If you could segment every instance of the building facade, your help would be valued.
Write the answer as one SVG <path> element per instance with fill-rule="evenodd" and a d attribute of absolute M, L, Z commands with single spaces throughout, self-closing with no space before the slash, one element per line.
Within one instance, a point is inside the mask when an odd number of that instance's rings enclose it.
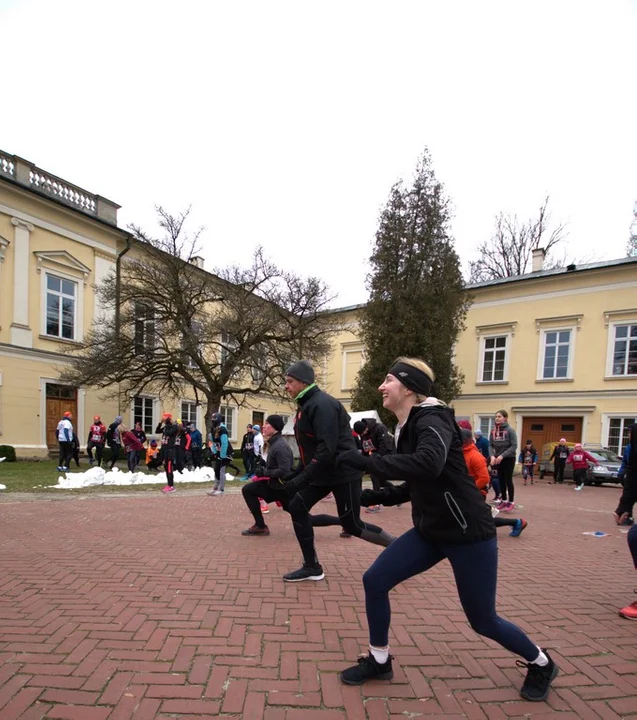
<path fill-rule="evenodd" d="M 162 398 L 152 393 L 132 398 L 123 406 L 116 393 L 62 384 L 60 377 L 73 352 L 79 348 L 86 333 L 103 315 L 97 291 L 98 286 L 114 272 L 118 256 L 127 247 L 127 233 L 117 226 L 118 205 L 55 176 L 18 157 L 0 152 L 0 443 L 15 446 L 18 457 L 45 457 L 57 444 L 55 430 L 63 412 L 70 410 L 80 443 L 84 447 L 93 415 L 100 415 L 107 424 L 120 414 L 128 425 L 139 421 L 151 436 L 164 411 L 204 427 L 204 410 L 196 403 L 193 391 L 185 387 L 182 398 Z M 221 407 L 232 441 L 242 438 L 247 423 L 261 423 L 272 411 L 290 416 L 292 407 L 276 398 L 263 397 L 240 404 Z"/>
<path fill-rule="evenodd" d="M 564 437 L 570 441 L 600 444 L 620 452 L 626 444 L 630 425 L 637 420 L 637 257 L 553 270 L 538 270 L 523 276 L 469 286 L 473 301 L 467 316 L 467 327 L 458 340 L 455 350 L 455 360 L 465 376 L 462 393 L 453 403 L 457 418 L 465 418 L 485 433 L 489 431 L 496 411 L 504 408 L 522 443 L 529 438 L 537 446 Z M 348 405 L 352 380 L 364 359 L 364 348 L 356 340 L 356 316 L 360 308 L 346 308 L 342 310 L 352 332 L 340 337 L 328 365 L 329 388 Z"/>

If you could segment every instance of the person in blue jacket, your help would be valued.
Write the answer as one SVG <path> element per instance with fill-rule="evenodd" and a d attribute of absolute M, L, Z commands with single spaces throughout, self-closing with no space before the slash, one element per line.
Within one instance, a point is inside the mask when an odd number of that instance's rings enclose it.
<path fill-rule="evenodd" d="M 203 439 L 201 431 L 198 430 L 195 423 L 190 423 L 190 436 L 191 440 L 190 449 L 192 460 L 192 466 L 199 469 L 202 465 L 202 457 Z"/>
<path fill-rule="evenodd" d="M 477 447 L 484 457 L 488 463 L 490 459 L 489 448 L 489 441 L 483 435 L 481 430 L 476 429 L 474 433 L 475 443 Z"/>

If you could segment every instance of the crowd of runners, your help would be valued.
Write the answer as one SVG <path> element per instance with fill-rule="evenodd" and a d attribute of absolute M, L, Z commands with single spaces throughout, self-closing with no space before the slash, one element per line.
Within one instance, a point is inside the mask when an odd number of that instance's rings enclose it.
<path fill-rule="evenodd" d="M 351 429 L 349 416 L 342 404 L 317 386 L 313 367 L 303 359 L 292 364 L 285 374 L 285 389 L 295 403 L 294 433 L 300 457 L 295 466 L 292 449 L 281 434 L 285 423 L 282 415 L 269 415 L 262 426 L 249 426 L 240 446 L 245 470 L 242 494 L 254 524 L 241 532 L 245 537 L 270 535 L 263 515 L 274 502 L 290 515 L 303 563 L 283 576 L 285 582 L 320 581 L 326 576 L 314 542 L 314 527 L 341 526 L 343 538 L 358 538 L 385 548 L 363 576 L 369 637 L 369 651 L 339 676 L 344 684 L 359 685 L 371 679 L 388 680 L 394 675 L 389 651 L 390 591 L 405 580 L 426 571 L 446 558 L 451 564 L 461 605 L 472 628 L 522 658 L 527 671 L 520 695 L 530 701 L 544 701 L 559 670 L 548 652 L 534 643 L 520 628 L 497 614 L 497 527 L 511 527 L 510 536 L 519 537 L 528 524 L 525 519 L 508 515 L 516 510 L 514 476 L 516 461 L 521 464 L 523 484 L 534 483 L 538 454 L 529 440 L 518 454 L 518 440 L 504 409 L 497 412 L 488 439 L 466 421 L 456 422 L 453 410 L 432 395 L 436 375 L 423 360 L 401 357 L 391 367 L 379 387 L 383 407 L 397 419 L 393 436 L 375 419 L 360 421 Z M 215 466 L 215 483 L 210 495 L 223 495 L 226 468 L 232 468 L 233 449 L 221 415 L 215 414 L 205 450 L 200 432 L 165 413 L 155 432 L 161 435 L 161 445 L 151 440 L 145 454 L 148 468 L 163 464 L 168 482 L 163 492 L 174 492 L 174 472 L 207 461 Z M 145 439 L 140 436 L 141 425 L 129 431 L 118 416 L 107 429 L 96 416 L 88 437 L 89 462 L 101 464 L 103 447 L 117 437 L 126 450 L 129 470 L 140 464 Z M 637 428 L 634 424 L 623 459 L 624 489 L 614 516 L 617 523 L 632 525 L 633 506 L 637 500 Z M 570 448 L 562 437 L 550 458 L 555 464 L 554 482 L 563 483 L 566 464 L 572 464 L 576 490 L 581 490 L 589 463 L 598 462 L 578 443 Z M 369 513 L 411 502 L 413 527 L 397 538 L 361 518 L 361 506 Z M 58 426 L 60 469 L 68 467 L 77 443 L 68 412 Z M 312 514 L 313 507 L 326 496 L 334 497 L 337 515 Z M 628 530 L 628 546 L 637 569 L 637 525 Z M 624 618 L 637 619 L 636 601 L 619 611 Z M 373 487 L 362 489 L 363 475 L 369 474 Z M 111 468 L 118 458 L 117 451 L 111 456 Z M 487 503 L 490 487 L 494 496 Z"/>

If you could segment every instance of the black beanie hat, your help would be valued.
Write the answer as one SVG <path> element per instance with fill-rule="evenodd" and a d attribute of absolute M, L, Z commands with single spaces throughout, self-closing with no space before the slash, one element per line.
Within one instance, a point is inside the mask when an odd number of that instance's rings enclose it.
<path fill-rule="evenodd" d="M 309 385 L 315 382 L 315 376 L 314 369 L 308 361 L 304 360 L 299 360 L 291 365 L 286 371 L 286 375 L 294 378 L 303 383 Z"/>
<path fill-rule="evenodd" d="M 359 435 L 361 435 L 365 430 L 367 426 L 367 424 L 363 421 L 360 420 L 355 422 L 353 426 L 353 430 Z"/>
<path fill-rule="evenodd" d="M 266 417 L 266 422 L 272 426 L 278 433 L 282 432 L 285 424 L 282 416 L 277 414 L 273 414 Z"/>

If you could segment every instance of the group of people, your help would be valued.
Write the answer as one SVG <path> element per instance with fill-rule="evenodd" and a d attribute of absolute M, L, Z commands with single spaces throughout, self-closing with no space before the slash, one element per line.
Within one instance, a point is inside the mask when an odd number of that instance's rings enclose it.
<path fill-rule="evenodd" d="M 255 522 L 243 535 L 269 535 L 260 510 L 259 498 L 278 503 L 289 513 L 303 559 L 301 567 L 283 575 L 284 582 L 319 581 L 326 577 L 314 543 L 314 528 L 338 523 L 347 534 L 385 548 L 363 577 L 370 638 L 369 652 L 339 676 L 344 684 L 359 685 L 371 679 L 386 680 L 393 678 L 392 658 L 389 652 L 390 592 L 395 586 L 448 558 L 452 566 L 462 606 L 473 629 L 523 658 L 527 673 L 520 693 L 525 700 L 544 701 L 558 669 L 548 652 L 532 642 L 522 630 L 496 613 L 497 541 L 493 513 L 478 485 L 486 486 L 484 472 L 488 465 L 477 450 L 481 463 L 478 479 L 468 473 L 464 447 L 473 446 L 471 432 L 462 434 L 451 409 L 431 395 L 435 374 L 423 360 L 399 357 L 379 387 L 384 407 L 398 419 L 393 442 L 383 453 L 373 440 L 357 447 L 344 406 L 317 386 L 311 364 L 300 360 L 287 369 L 284 388 L 297 405 L 294 433 L 301 459 L 294 468 L 291 449 L 281 436 L 282 416 L 272 415 L 264 421 L 262 462 L 255 471 L 255 481 L 242 487 L 242 493 Z M 393 506 L 411 501 L 413 528 L 397 538 L 360 518 L 360 507 Z M 312 508 L 331 493 L 338 509 L 336 517 L 311 514 Z M 500 466 L 507 456 L 498 449 L 488 462 Z M 374 488 L 362 490 L 362 476 L 366 473 L 373 478 Z"/>

